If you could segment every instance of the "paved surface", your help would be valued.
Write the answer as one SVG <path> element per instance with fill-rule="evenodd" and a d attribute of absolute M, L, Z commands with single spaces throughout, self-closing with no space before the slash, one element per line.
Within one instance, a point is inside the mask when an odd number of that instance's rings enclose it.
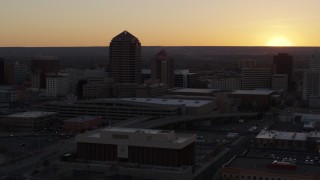
<path fill-rule="evenodd" d="M 9 175 L 14 175 L 14 176 L 18 174 L 21 175 L 25 173 L 26 172 L 31 172 L 43 166 L 43 160 L 47 160 L 52 163 L 54 161 L 59 160 L 60 156 L 64 154 L 75 150 L 76 145 L 75 144 L 75 140 L 76 139 L 72 138 L 67 140 L 62 140 L 39 150 L 31 152 L 29 156 L 17 161 L 13 161 L 12 163 L 0 167 L 0 179 L 4 179 Z"/>
<path fill-rule="evenodd" d="M 246 117 L 255 117 L 259 114 L 257 113 L 211 113 L 211 114 L 199 116 L 186 116 L 170 117 L 159 119 L 152 120 L 143 122 L 141 123 L 131 124 L 124 127 L 141 128 L 155 128 L 164 126 L 168 125 L 173 124 L 188 122 L 196 121 L 201 122 L 199 121 L 213 120 L 217 118 L 238 118 L 240 119 Z"/>

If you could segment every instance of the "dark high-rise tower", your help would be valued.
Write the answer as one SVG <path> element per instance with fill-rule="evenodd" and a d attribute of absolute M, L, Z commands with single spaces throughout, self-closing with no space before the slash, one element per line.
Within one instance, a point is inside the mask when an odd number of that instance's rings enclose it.
<path fill-rule="evenodd" d="M 276 74 L 286 74 L 288 77 L 288 88 L 291 88 L 292 86 L 292 79 L 293 61 L 293 57 L 286 53 L 279 53 L 279 54 L 274 56 L 273 59 L 273 73 Z"/>
<path fill-rule="evenodd" d="M 34 74 L 38 74 L 40 79 L 40 88 L 46 88 L 46 73 L 58 72 L 59 70 L 59 61 L 56 57 L 44 56 L 37 56 L 39 57 L 34 57 L 34 58 L 31 62 L 31 73 Z"/>
<path fill-rule="evenodd" d="M 167 55 L 166 51 L 162 50 L 156 54 L 152 60 L 152 69 L 151 76 L 153 79 L 157 79 L 162 83 L 166 84 L 169 87 L 174 87 L 174 75 L 173 60 L 167 56 Z"/>
<path fill-rule="evenodd" d="M 1 57 L 0 60 L 0 85 L 3 85 L 5 80 L 4 75 L 5 74 L 4 71 L 5 67 L 4 66 L 4 61 Z"/>
<path fill-rule="evenodd" d="M 113 78 L 116 83 L 139 83 L 141 78 L 141 44 L 139 40 L 134 36 L 128 32 L 124 31 L 112 39 L 110 43 L 109 50 L 109 76 Z"/>

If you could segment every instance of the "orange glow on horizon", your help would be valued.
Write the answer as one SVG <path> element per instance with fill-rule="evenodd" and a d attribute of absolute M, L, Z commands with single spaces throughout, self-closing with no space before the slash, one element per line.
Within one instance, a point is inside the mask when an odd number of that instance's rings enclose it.
<path fill-rule="evenodd" d="M 267 44 L 265 45 L 270 46 L 281 47 L 285 47 L 292 46 L 291 40 L 290 42 L 287 38 L 281 36 L 277 36 L 272 38 L 267 42 Z"/>

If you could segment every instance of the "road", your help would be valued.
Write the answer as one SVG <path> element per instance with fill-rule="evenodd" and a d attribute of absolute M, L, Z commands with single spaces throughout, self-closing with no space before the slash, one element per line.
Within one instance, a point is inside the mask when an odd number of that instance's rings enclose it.
<path fill-rule="evenodd" d="M 52 164 L 53 161 L 59 160 L 60 156 L 67 153 L 74 151 L 76 149 L 75 138 L 71 138 L 66 140 L 61 140 L 58 142 L 41 149 L 37 151 L 33 151 L 33 155 L 30 156 L 15 162 L 9 164 L 5 166 L 0 167 L 0 179 L 6 179 L 7 175 L 13 176 L 25 174 L 27 172 L 31 172 L 43 166 L 43 160 L 47 160 Z"/>

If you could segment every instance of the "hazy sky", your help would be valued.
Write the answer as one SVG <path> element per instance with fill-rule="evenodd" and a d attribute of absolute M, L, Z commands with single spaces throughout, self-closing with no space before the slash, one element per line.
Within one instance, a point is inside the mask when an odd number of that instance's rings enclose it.
<path fill-rule="evenodd" d="M 114 36 L 125 30 L 127 30 L 139 38 L 142 44 L 149 46 L 153 45 L 168 46 L 182 45 L 189 46 L 244 46 L 284 45 L 303 46 L 320 46 L 320 0 L 0 0 L 0 46 L 106 46 Z"/>

